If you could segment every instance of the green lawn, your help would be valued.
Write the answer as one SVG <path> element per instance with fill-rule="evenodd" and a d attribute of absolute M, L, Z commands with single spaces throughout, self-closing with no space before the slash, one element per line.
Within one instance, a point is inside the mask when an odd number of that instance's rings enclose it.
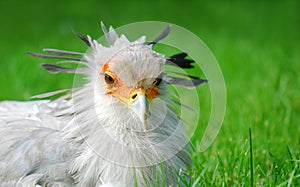
<path fill-rule="evenodd" d="M 72 86 L 72 76 L 64 74 L 60 75 L 52 75 L 41 69 L 39 64 L 46 61 L 30 57 L 24 53 L 30 51 L 39 52 L 46 47 L 80 51 L 84 52 L 87 48 L 72 34 L 72 28 L 96 38 L 102 35 L 99 24 L 102 19 L 107 25 L 111 24 L 117 27 L 133 22 L 150 20 L 163 21 L 177 24 L 191 31 L 200 37 L 208 46 L 217 58 L 225 79 L 227 90 L 227 107 L 226 114 L 222 128 L 214 144 L 204 152 L 196 152 L 193 156 L 195 164 L 191 173 L 192 177 L 191 186 L 251 186 L 251 174 L 255 186 L 300 186 L 300 77 L 299 73 L 300 67 L 300 2 L 296 0 L 276 1 L 202 1 L 186 2 L 169 0 L 165 1 L 149 2 L 132 1 L 128 2 L 98 1 L 61 1 L 55 0 L 47 2 L 37 1 L 11 1 L 5 0 L 0 2 L 0 52 L 1 56 L 0 69 L 0 100 L 28 100 L 31 95 Z M 192 140 L 197 150 L 204 127 L 209 117 L 210 107 L 208 85 L 199 89 L 203 89 L 203 93 L 200 97 L 201 105 L 201 123 Z M 252 147 L 250 147 L 249 128 L 252 132 Z M 251 154 L 253 158 L 253 169 L 251 169 Z"/>

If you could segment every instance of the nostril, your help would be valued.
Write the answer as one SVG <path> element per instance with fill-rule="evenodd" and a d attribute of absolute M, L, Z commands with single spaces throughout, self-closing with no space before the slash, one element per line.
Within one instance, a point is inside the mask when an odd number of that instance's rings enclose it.
<path fill-rule="evenodd" d="M 137 94 L 134 94 L 134 96 L 133 94 L 131 98 L 134 99 L 137 97 Z"/>

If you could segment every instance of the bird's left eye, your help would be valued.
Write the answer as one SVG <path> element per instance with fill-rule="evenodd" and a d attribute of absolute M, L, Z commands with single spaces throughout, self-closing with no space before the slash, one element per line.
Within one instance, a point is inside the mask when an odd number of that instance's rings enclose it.
<path fill-rule="evenodd" d="M 153 85 L 158 86 L 161 84 L 162 80 L 161 78 L 156 78 L 154 82 L 153 81 Z"/>
<path fill-rule="evenodd" d="M 114 79 L 108 74 L 106 72 L 105 77 L 105 82 L 110 85 L 114 83 Z"/>

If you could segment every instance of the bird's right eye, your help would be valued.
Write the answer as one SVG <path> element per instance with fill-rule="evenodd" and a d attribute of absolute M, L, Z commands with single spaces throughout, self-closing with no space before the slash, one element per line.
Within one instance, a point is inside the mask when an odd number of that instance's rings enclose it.
<path fill-rule="evenodd" d="M 109 85 L 115 84 L 114 83 L 114 79 L 113 79 L 111 75 L 110 77 L 110 75 L 106 73 L 105 76 L 105 82 Z"/>
<path fill-rule="evenodd" d="M 153 85 L 154 85 L 158 87 L 162 82 L 162 78 L 158 77 L 158 79 L 157 77 L 153 83 Z"/>

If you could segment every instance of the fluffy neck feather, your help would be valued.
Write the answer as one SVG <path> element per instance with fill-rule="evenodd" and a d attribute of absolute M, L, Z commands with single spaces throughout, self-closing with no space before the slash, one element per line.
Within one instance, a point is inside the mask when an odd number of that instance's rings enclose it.
<path fill-rule="evenodd" d="M 175 184 L 177 180 L 177 175 L 173 172 L 178 172 L 181 167 L 185 167 L 190 160 L 187 152 L 183 149 L 187 143 L 184 129 L 182 124 L 175 114 L 161 102 L 154 101 L 150 104 L 151 116 L 148 121 L 149 130 L 143 133 L 141 121 L 130 111 L 128 107 L 118 102 L 109 96 L 98 94 L 93 95 L 94 91 L 99 89 L 92 90 L 93 86 L 88 84 L 81 90 L 75 93 L 73 100 L 75 109 L 76 117 L 75 123 L 66 132 L 66 138 L 75 140 L 81 144 L 81 151 L 74 162 L 72 171 L 77 178 L 80 186 L 94 185 L 111 182 L 121 184 L 133 185 L 135 183 L 141 185 L 150 184 L 164 180 L 159 176 L 164 176 L 167 184 Z M 160 111 L 165 107 L 165 115 Z"/>

